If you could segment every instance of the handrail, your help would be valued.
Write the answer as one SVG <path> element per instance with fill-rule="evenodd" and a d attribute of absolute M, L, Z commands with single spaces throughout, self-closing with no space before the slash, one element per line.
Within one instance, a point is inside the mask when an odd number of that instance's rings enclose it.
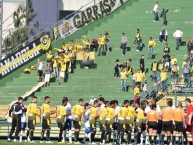
<path fill-rule="evenodd" d="M 20 44 L 16 47 L 9 51 L 7 55 L 9 56 L 10 55 L 15 52 L 21 47 L 24 45 L 26 45 L 31 42 L 37 37 L 41 35 L 42 33 L 49 32 L 51 31 L 53 27 L 60 23 L 64 20 L 68 19 L 81 10 L 93 2 L 94 2 L 93 5 L 95 2 L 97 0 L 91 0 L 91 1 L 84 5 L 83 5 L 77 10 L 69 15 L 68 15 L 64 18 L 60 20 L 56 23 L 45 29 L 39 33 L 34 36 L 30 38 L 24 42 Z M 58 38 L 60 38 L 59 36 Z"/>

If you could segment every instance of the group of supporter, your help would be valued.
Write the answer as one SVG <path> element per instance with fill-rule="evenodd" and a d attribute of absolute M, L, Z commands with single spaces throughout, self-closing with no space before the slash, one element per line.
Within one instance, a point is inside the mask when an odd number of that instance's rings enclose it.
<path fill-rule="evenodd" d="M 189 131 L 193 135 L 192 119 L 193 107 L 189 98 L 184 99 L 187 107 L 185 111 L 180 101 L 177 106 L 174 105 L 172 99 L 167 99 L 167 105 L 161 109 L 153 98 L 148 101 L 146 100 L 140 103 L 133 100 L 124 100 L 122 106 L 118 106 L 120 102 L 116 100 L 107 101 L 100 95 L 98 99 L 93 100 L 92 104 L 84 103 L 84 99 L 79 99 L 77 104 L 73 106 L 70 104 L 67 97 L 62 97 L 61 103 L 56 110 L 51 110 L 49 104 L 51 100 L 49 96 L 45 96 L 45 101 L 42 105 L 41 110 L 42 126 L 42 130 L 40 138 L 40 143 L 52 143 L 50 140 L 51 126 L 50 115 L 56 113 L 57 115 L 56 119 L 57 121 L 59 130 L 58 135 L 58 144 L 67 141 L 72 144 L 72 135 L 74 138 L 74 143 L 76 144 L 88 142 L 94 145 L 96 140 L 95 136 L 98 128 L 99 128 L 101 137 L 100 138 L 100 144 L 109 144 L 113 142 L 117 144 L 122 144 L 124 143 L 129 144 L 134 143 L 138 145 L 141 145 L 146 142 L 152 145 L 160 144 L 163 145 L 166 141 L 168 145 L 171 143 L 174 145 L 178 142 L 178 144 L 183 144 L 182 135 L 183 132 L 187 144 L 189 144 L 186 131 Z M 8 137 L 8 141 L 12 141 L 12 136 L 15 130 L 14 142 L 25 140 L 33 143 L 34 141 L 33 137 L 35 128 L 36 116 L 41 114 L 37 114 L 37 97 L 33 95 L 32 101 L 26 108 L 23 104 L 23 98 L 19 97 L 17 102 L 12 105 L 9 111 L 9 117 L 12 113 L 12 127 Z M 79 135 L 82 128 L 84 128 L 85 135 L 82 140 Z M 72 132 L 72 125 L 74 129 L 74 135 Z M 46 140 L 44 140 L 44 134 L 46 134 Z M 26 121 L 28 125 L 26 128 Z M 68 132 L 68 138 L 66 137 Z M 132 136 L 133 132 L 135 136 Z"/>

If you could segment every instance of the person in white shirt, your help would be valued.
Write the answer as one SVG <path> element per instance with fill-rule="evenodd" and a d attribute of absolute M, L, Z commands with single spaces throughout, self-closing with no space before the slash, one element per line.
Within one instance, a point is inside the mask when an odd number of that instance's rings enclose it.
<path fill-rule="evenodd" d="M 91 96 L 91 98 L 89 103 L 92 107 L 93 105 L 93 104 L 96 99 L 96 98 L 93 97 L 95 96 Z"/>
<path fill-rule="evenodd" d="M 73 119 L 72 120 L 71 110 L 72 106 L 71 105 L 68 101 L 68 97 L 62 97 L 64 98 L 62 99 L 67 101 L 67 105 L 65 107 L 67 115 L 66 116 L 66 120 L 64 126 L 64 133 L 63 142 L 65 142 L 66 138 L 66 132 L 68 131 L 69 144 L 70 143 L 72 143 L 72 129 L 71 131 L 72 127 L 72 123 Z"/>
<path fill-rule="evenodd" d="M 181 43 L 182 35 L 183 37 L 183 32 L 179 29 L 177 29 L 173 34 L 173 36 L 176 40 L 176 50 L 178 50 Z"/>
<path fill-rule="evenodd" d="M 41 81 L 43 73 L 44 65 L 44 59 L 40 60 L 38 58 L 38 65 L 39 63 L 38 70 L 38 82 L 42 82 Z"/>
<path fill-rule="evenodd" d="M 158 22 L 159 20 L 158 13 L 159 9 L 158 11 L 159 5 L 158 7 L 159 2 L 157 1 L 154 6 L 153 10 L 154 16 L 154 22 Z"/>
<path fill-rule="evenodd" d="M 105 107 L 104 101 L 105 103 L 105 99 L 101 96 L 103 95 L 100 95 L 98 101 L 99 99 L 100 111 Z"/>
<path fill-rule="evenodd" d="M 89 143 L 93 144 L 91 142 L 91 131 L 90 124 L 89 119 L 90 121 L 90 115 L 91 111 L 88 109 L 90 109 L 90 105 L 87 103 L 85 103 L 84 108 L 85 110 L 83 116 L 82 115 L 82 120 L 85 126 L 85 134 L 84 138 L 82 142 L 84 144 L 85 143 L 87 138 L 89 139 Z"/>

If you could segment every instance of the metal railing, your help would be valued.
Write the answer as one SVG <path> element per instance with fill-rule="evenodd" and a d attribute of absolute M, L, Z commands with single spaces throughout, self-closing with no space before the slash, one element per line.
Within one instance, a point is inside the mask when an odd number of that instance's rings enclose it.
<path fill-rule="evenodd" d="M 61 20 L 60 20 L 55 24 L 47 28 L 34 36 L 30 38 L 26 41 L 21 44 L 20 44 L 15 48 L 14 48 L 8 52 L 7 56 L 8 56 L 17 51 L 22 47 L 25 47 L 28 43 L 32 42 L 37 38 L 43 35 L 48 32 L 50 32 L 51 38 L 53 41 L 53 34 L 52 29 L 62 23 L 63 20 L 67 20 L 71 18 L 71 17 L 77 13 L 78 13 L 82 10 L 84 9 L 89 5 L 93 3 L 93 6 L 96 2 L 96 0 L 92 0 L 86 4 L 81 6 L 79 9 L 67 16 Z M 59 31 L 58 33 L 58 39 L 60 38 Z"/>

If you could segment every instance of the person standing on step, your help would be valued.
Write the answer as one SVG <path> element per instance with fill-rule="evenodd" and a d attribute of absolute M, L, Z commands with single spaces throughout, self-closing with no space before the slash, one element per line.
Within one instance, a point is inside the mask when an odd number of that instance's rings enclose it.
<path fill-rule="evenodd" d="M 30 142 L 34 143 L 33 138 L 35 127 L 36 119 L 36 115 L 38 115 L 37 112 L 37 98 L 36 96 L 32 96 L 32 100 L 30 104 L 28 106 L 26 116 L 27 116 L 28 124 L 27 134 L 26 138 L 28 138 L 29 136 Z"/>
<path fill-rule="evenodd" d="M 50 97 L 48 96 L 47 95 L 44 99 L 45 101 L 42 106 L 42 115 L 43 113 L 42 126 L 41 139 L 40 143 L 44 143 L 44 135 L 46 130 L 46 143 L 52 143 L 50 140 L 50 129 L 51 131 L 50 123 L 51 125 L 50 115 L 56 113 L 56 109 L 55 111 L 51 111 L 50 108 L 50 104 L 49 106 L 50 101 Z"/>
<path fill-rule="evenodd" d="M 140 44 L 142 43 L 142 39 L 140 31 L 140 29 L 137 29 L 137 33 L 135 37 L 134 44 L 138 45 L 137 46 L 136 52 L 137 51 L 141 51 L 141 47 Z"/>
<path fill-rule="evenodd" d="M 154 6 L 153 10 L 154 18 L 154 22 L 158 22 L 159 20 L 158 14 L 159 8 L 159 1 L 157 1 Z"/>
<path fill-rule="evenodd" d="M 105 55 L 105 40 L 104 36 L 101 35 L 103 34 L 100 34 L 98 40 L 99 45 L 98 56 L 100 56 L 101 54 L 101 50 L 102 48 L 102 56 Z"/>
<path fill-rule="evenodd" d="M 155 40 L 152 39 L 154 38 L 150 37 L 148 43 L 148 59 L 152 59 L 153 53 L 153 48 L 154 48 L 156 44 Z"/>
<path fill-rule="evenodd" d="M 186 114 L 185 127 L 183 133 L 184 137 L 186 141 L 186 144 L 189 145 L 190 145 L 188 140 L 188 136 L 187 136 L 186 132 L 190 132 L 193 140 L 193 118 L 192 120 L 193 112 L 193 105 L 191 104 L 191 100 L 188 98 L 186 98 L 185 101 L 185 103 L 187 107 L 187 112 L 186 110 L 187 113 Z"/>
<path fill-rule="evenodd" d="M 151 74 L 152 78 L 152 81 L 154 81 L 157 77 L 158 66 L 158 62 L 155 60 L 154 60 L 151 65 L 151 69 L 152 75 Z"/>
<path fill-rule="evenodd" d="M 125 55 L 126 48 L 127 42 L 127 37 L 124 32 L 123 34 L 122 32 L 121 42 L 121 46 L 120 47 L 122 50 L 122 55 Z"/>
<path fill-rule="evenodd" d="M 140 59 L 140 69 L 142 73 L 145 73 L 145 66 L 144 55 L 142 55 Z"/>
<path fill-rule="evenodd" d="M 18 137 L 19 133 L 21 130 L 21 120 L 22 112 L 27 110 L 22 103 L 23 103 L 23 98 L 21 97 L 19 97 L 16 103 L 14 103 L 11 107 L 9 111 L 9 115 L 10 117 L 12 112 L 12 126 L 8 137 L 8 141 L 10 142 L 12 138 L 13 133 L 15 132 L 14 142 L 18 142 Z"/>
<path fill-rule="evenodd" d="M 38 82 L 41 82 L 44 68 L 44 61 L 45 63 L 44 59 L 40 60 L 38 58 L 38 65 L 39 63 L 38 70 Z"/>
<path fill-rule="evenodd" d="M 122 71 L 120 73 L 121 84 L 122 88 L 122 92 L 126 92 L 127 80 L 127 75 L 126 68 L 122 68 Z"/>
<path fill-rule="evenodd" d="M 183 34 L 183 32 L 179 29 L 177 29 L 173 34 L 173 36 L 176 40 L 176 50 L 178 50 L 180 45 L 181 45 L 181 41 Z"/>
<path fill-rule="evenodd" d="M 110 51 L 110 47 L 109 42 L 111 37 L 108 32 L 105 32 L 105 37 L 104 35 L 105 39 L 105 51 Z"/>
<path fill-rule="evenodd" d="M 176 143 L 176 138 L 178 135 L 178 142 L 179 140 L 178 144 L 182 144 L 182 137 L 183 129 L 185 128 L 183 128 L 185 124 L 185 114 L 184 110 L 182 106 L 182 102 L 180 102 L 179 101 L 178 106 L 175 110 L 174 108 L 173 115 L 173 123 L 175 128 L 173 132 L 172 144 L 175 145 Z M 175 133 L 179 132 L 178 133 L 178 134 Z"/>
<path fill-rule="evenodd" d="M 120 66 L 119 59 L 116 59 L 114 69 L 115 73 L 114 71 L 114 78 L 119 78 L 119 68 Z"/>
<path fill-rule="evenodd" d="M 75 144 L 79 144 L 78 139 L 79 139 L 79 135 L 81 127 L 81 119 L 84 109 L 83 107 L 84 101 L 83 99 L 79 99 L 78 102 L 78 104 L 73 107 L 72 110 L 73 124 L 75 130 L 74 131 L 74 138 Z"/>

